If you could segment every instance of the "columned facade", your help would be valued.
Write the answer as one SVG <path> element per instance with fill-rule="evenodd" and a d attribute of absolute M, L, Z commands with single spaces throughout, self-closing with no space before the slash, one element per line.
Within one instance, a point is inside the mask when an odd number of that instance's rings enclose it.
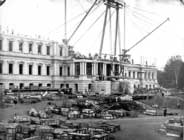
<path fill-rule="evenodd" d="M 113 62 L 107 59 L 100 60 L 96 58 L 92 58 L 77 56 L 69 56 L 68 47 L 57 42 L 39 39 L 40 38 L 30 38 L 23 36 L 16 36 L 12 34 L 8 34 L 0 33 L 0 85 L 3 85 L 6 89 L 13 88 L 22 88 L 32 86 L 48 86 L 54 88 L 58 88 L 67 87 L 71 88 L 75 91 L 83 92 L 91 90 L 90 88 L 94 81 L 98 81 L 100 76 L 104 77 L 100 80 L 105 80 L 112 76 L 128 79 L 135 87 L 143 87 L 152 88 L 158 86 L 157 81 L 157 69 L 152 66 L 144 66 L 136 64 L 122 64 L 124 68 L 124 73 L 119 74 L 121 70 L 120 63 L 118 62 Z"/>

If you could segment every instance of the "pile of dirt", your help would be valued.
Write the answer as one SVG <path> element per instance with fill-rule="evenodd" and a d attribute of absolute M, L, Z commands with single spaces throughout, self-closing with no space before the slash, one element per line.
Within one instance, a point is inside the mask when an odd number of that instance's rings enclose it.
<path fill-rule="evenodd" d="M 130 101 L 126 100 L 128 101 L 123 101 L 113 104 L 110 108 L 110 110 L 114 110 L 121 109 L 128 111 L 143 111 L 144 109 L 142 105 L 138 104 L 134 101 Z"/>

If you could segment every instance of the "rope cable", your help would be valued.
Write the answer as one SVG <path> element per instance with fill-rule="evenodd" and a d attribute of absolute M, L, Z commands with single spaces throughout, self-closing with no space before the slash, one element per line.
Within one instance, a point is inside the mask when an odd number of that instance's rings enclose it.
<path fill-rule="evenodd" d="M 84 7 L 80 1 L 81 0 L 78 0 L 78 3 L 79 5 L 86 14 L 87 12 Z"/>
<path fill-rule="evenodd" d="M 95 0 L 95 2 L 93 4 L 87 12 L 80 22 L 71 35 L 68 40 L 68 43 L 70 41 L 79 28 L 85 20 L 93 8 L 96 4 L 97 0 Z M 99 7 L 99 6 L 98 5 L 98 7 Z M 95 9 L 96 11 L 96 8 Z"/>
<path fill-rule="evenodd" d="M 102 35 L 102 30 L 101 30 L 98 35 L 94 42 L 91 46 L 92 46 L 96 43 L 95 42 L 100 38 L 98 37 Z M 111 13 L 111 19 L 113 15 L 114 15 L 115 11 L 113 11 L 112 15 Z M 108 20 L 107 23 L 108 25 L 110 22 L 110 20 Z"/>
<path fill-rule="evenodd" d="M 110 53 L 112 53 L 112 17 L 111 13 L 112 15 L 111 11 L 111 7 L 109 10 L 109 31 L 110 45 Z"/>
<path fill-rule="evenodd" d="M 96 24 L 103 15 L 105 12 L 104 10 L 100 15 L 99 17 L 98 15 L 98 17 L 88 28 L 79 38 L 74 44 L 75 45 L 79 42 L 90 29 Z"/>
<path fill-rule="evenodd" d="M 160 17 L 162 17 L 157 13 L 153 12 L 143 9 L 136 7 L 128 5 L 129 8 L 136 10 L 140 12 L 149 14 L 154 15 Z"/>
<path fill-rule="evenodd" d="M 77 19 L 84 14 L 86 13 L 84 12 L 81 13 L 73 17 L 67 21 L 67 24 L 75 20 L 76 19 Z M 52 30 L 47 33 L 49 34 L 60 28 L 66 24 L 64 23 L 61 24 Z"/>

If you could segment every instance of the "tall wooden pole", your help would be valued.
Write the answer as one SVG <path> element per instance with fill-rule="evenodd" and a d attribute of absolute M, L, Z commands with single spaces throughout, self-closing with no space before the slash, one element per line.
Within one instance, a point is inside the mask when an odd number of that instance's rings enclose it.
<path fill-rule="evenodd" d="M 119 5 L 117 2 L 116 7 L 116 25 L 115 38 L 114 52 L 114 58 L 116 56 L 117 44 L 118 28 L 119 22 Z"/>
<path fill-rule="evenodd" d="M 64 18 L 65 22 L 65 24 L 64 22 L 65 26 L 65 31 L 64 35 L 66 37 L 64 37 L 66 41 L 67 39 L 67 0 L 65 0 L 64 8 L 65 12 L 64 10 L 65 14 L 65 18 L 64 16 L 65 20 Z"/>
<path fill-rule="evenodd" d="M 102 35 L 101 42 L 99 55 L 101 58 L 102 52 L 102 51 L 104 40 L 105 32 L 107 20 L 107 16 L 109 7 L 109 5 L 106 5 L 106 9 L 104 21 Z"/>

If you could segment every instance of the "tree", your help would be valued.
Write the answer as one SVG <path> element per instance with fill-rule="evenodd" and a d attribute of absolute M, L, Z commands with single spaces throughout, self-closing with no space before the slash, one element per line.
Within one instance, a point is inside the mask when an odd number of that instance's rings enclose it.
<path fill-rule="evenodd" d="M 182 63 L 182 66 L 181 66 L 178 78 L 178 87 L 179 89 L 183 89 L 184 87 L 184 63 Z"/>
<path fill-rule="evenodd" d="M 181 56 L 172 56 L 168 61 L 165 66 L 164 69 L 164 71 L 163 72 L 159 71 L 158 74 L 158 81 L 161 86 L 168 88 L 178 88 L 178 80 L 180 69 L 183 63 L 182 60 Z"/>
<path fill-rule="evenodd" d="M 166 77 L 166 75 L 164 71 L 158 70 L 157 73 L 157 78 L 159 85 L 161 85 L 163 87 L 167 87 L 167 81 L 165 77 Z"/>

